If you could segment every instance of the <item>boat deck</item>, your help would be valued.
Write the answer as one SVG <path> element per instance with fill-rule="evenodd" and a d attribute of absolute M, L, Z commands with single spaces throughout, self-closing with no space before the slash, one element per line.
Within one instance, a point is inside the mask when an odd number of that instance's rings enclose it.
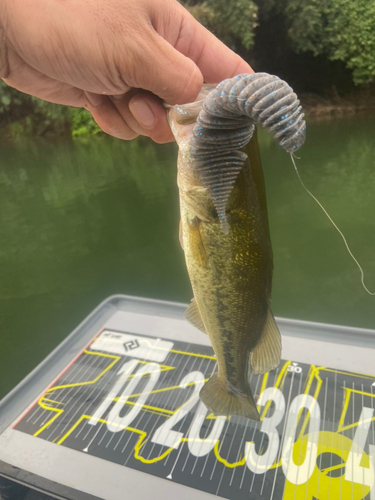
<path fill-rule="evenodd" d="M 283 341 L 283 359 L 277 369 L 264 375 L 252 376 L 250 382 L 261 416 L 260 423 L 237 417 L 216 417 L 208 412 L 198 397 L 200 388 L 216 369 L 216 361 L 208 338 L 182 319 L 187 305 L 125 296 L 114 296 L 105 301 L 56 349 L 0 403 L 0 491 L 4 499 L 33 500 L 52 498 L 83 500 L 136 498 L 140 500 L 152 498 L 206 499 L 214 497 L 236 499 L 293 499 L 334 498 L 375 500 L 375 404 L 375 331 L 277 318 Z"/>

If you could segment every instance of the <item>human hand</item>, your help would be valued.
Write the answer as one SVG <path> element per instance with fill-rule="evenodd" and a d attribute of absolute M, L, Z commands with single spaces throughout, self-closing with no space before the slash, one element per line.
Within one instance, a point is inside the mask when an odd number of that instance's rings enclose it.
<path fill-rule="evenodd" d="M 173 140 L 162 103 L 163 99 L 168 104 L 186 103 L 195 100 L 203 82 L 216 83 L 240 73 L 252 72 L 250 66 L 201 25 L 175 0 L 0 0 L 0 75 L 7 84 L 21 91 L 51 102 L 88 109 L 104 132 L 122 139 L 132 139 L 140 135 L 150 136 L 155 142 L 163 143 Z"/>

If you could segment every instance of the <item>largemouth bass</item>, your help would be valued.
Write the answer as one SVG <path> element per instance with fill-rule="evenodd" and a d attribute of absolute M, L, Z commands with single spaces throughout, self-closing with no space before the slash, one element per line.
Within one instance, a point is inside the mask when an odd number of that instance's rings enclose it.
<path fill-rule="evenodd" d="M 180 239 L 183 248 L 194 297 L 185 314 L 186 319 L 209 336 L 217 359 L 218 370 L 201 389 L 200 396 L 206 407 L 216 415 L 239 415 L 259 421 L 259 416 L 249 383 L 250 374 L 266 373 L 278 366 L 281 354 L 281 337 L 270 308 L 273 266 L 272 251 L 268 223 L 265 187 L 254 124 L 261 119 L 254 117 L 254 106 L 262 100 L 260 113 L 272 106 L 277 114 L 282 106 L 291 108 L 266 124 L 279 131 L 289 129 L 281 138 L 290 150 L 298 149 L 304 139 L 304 126 L 296 97 L 288 86 L 276 77 L 262 74 L 240 76 L 222 83 L 205 98 L 195 103 L 169 108 L 168 115 L 170 124 L 179 147 L 178 166 L 178 182 L 181 214 Z M 252 112 L 245 111 L 244 98 L 252 103 Z M 279 106 L 273 96 L 269 98 L 269 93 L 278 94 Z M 211 89 L 205 89 L 199 98 L 204 98 Z"/>

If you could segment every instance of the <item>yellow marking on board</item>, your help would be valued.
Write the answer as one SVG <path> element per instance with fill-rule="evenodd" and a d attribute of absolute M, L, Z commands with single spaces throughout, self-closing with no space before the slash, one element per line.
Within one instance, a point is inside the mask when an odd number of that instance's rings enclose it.
<path fill-rule="evenodd" d="M 175 411 L 165 409 L 144 404 L 143 406 L 142 404 L 142 410 L 147 409 L 144 411 L 147 411 L 158 415 L 163 414 L 168 414 L 164 416 L 174 415 Z M 123 403 L 132 406 L 136 406 L 139 404 L 136 402 L 130 401 L 126 401 Z M 114 398 L 112 401 L 116 402 L 123 398 L 121 398 L 121 396 Z"/>
<path fill-rule="evenodd" d="M 325 367 L 316 367 L 312 364 L 309 370 L 304 393 L 308 394 L 311 388 L 314 378 L 318 379 L 317 380 L 317 386 L 313 396 L 316 400 L 321 389 L 322 381 L 319 376 L 319 370 Z M 285 382 L 286 377 L 291 361 L 286 361 L 278 377 L 274 386 L 276 388 L 282 388 Z M 309 411 L 306 416 L 299 435 L 299 439 L 301 439 L 306 428 L 310 417 Z M 261 415 L 261 421 L 265 417 L 269 408 L 271 404 L 271 401 L 268 401 Z M 269 469 L 274 469 L 279 467 L 282 465 L 282 461 L 280 458 L 279 462 L 275 462 Z M 242 465 L 244 459 L 236 464 Z M 301 415 L 302 409 L 299 414 L 298 421 Z M 263 390 L 263 383 L 262 388 Z"/>
<path fill-rule="evenodd" d="M 134 433 L 140 436 L 134 448 L 134 458 L 144 463 L 149 464 L 155 463 L 162 460 L 177 448 L 170 447 L 159 456 L 152 459 L 147 459 L 141 456 L 140 452 L 147 442 L 147 433 L 138 429 L 131 427 L 122 428 L 119 424 L 112 423 L 112 425 L 117 425 L 122 430 L 126 430 Z M 80 424 L 84 420 L 90 420 L 92 417 L 88 415 L 82 415 L 77 421 L 56 444 L 61 445 L 69 436 Z M 104 419 L 98 419 L 98 422 L 105 424 L 108 424 L 108 420 Z M 179 443 L 188 442 L 189 438 L 182 438 Z M 227 462 L 223 459 L 218 454 L 219 460 L 223 463 Z M 227 466 L 232 468 L 236 466 L 235 464 L 229 464 Z M 245 457 L 242 461 L 241 465 L 245 464 Z"/>
<path fill-rule="evenodd" d="M 114 361 L 107 366 L 94 380 L 70 384 L 67 384 L 59 386 L 55 386 L 46 391 L 46 393 L 65 388 L 95 384 L 98 380 L 116 364 L 121 358 L 121 356 L 110 355 L 94 351 L 86 351 L 85 349 L 84 353 L 91 355 L 96 355 L 101 357 L 114 358 Z M 173 370 L 176 368 L 171 366 L 165 365 L 160 365 L 161 369 L 161 373 L 169 370 Z M 144 361 L 138 360 L 138 363 L 143 364 L 148 364 Z M 133 378 L 135 374 L 133 372 L 127 379 Z"/>
<path fill-rule="evenodd" d="M 354 372 L 343 372 L 338 370 L 326 368 L 327 367 L 323 367 L 321 368 L 325 370 L 324 371 L 340 374 L 354 376 L 354 377 L 367 378 L 371 380 L 374 380 L 374 375 L 363 374 Z"/>
<path fill-rule="evenodd" d="M 306 381 L 306 390 L 303 392 L 307 395 L 310 390 L 315 377 L 317 381 L 317 386 L 313 395 L 313 396 L 317 401 L 322 385 L 322 380 L 320 377 L 320 372 L 328 372 L 346 375 L 349 375 L 362 378 L 367 378 L 373 380 L 374 376 L 369 376 L 353 372 L 344 372 L 332 369 L 323 366 L 317 367 L 311 364 L 309 371 L 308 377 Z M 350 401 L 351 392 L 366 396 L 375 397 L 375 394 L 365 392 L 348 388 L 346 388 L 346 394 L 337 430 L 336 432 L 338 433 L 351 428 L 358 426 L 359 422 L 354 423 L 344 427 L 343 425 Z M 306 428 L 310 416 L 309 411 L 305 417 L 305 421 L 300 431 L 298 439 L 301 439 Z"/>
<path fill-rule="evenodd" d="M 246 458 L 245 456 L 238 461 L 232 463 L 228 462 L 225 458 L 221 457 L 219 448 L 220 440 L 217 440 L 213 449 L 216 459 L 227 467 L 230 468 L 234 468 L 238 466 L 244 466 L 246 463 Z M 282 387 L 285 381 L 288 367 L 292 361 L 288 361 L 284 363 L 283 367 L 280 372 L 274 386 L 276 388 Z M 266 389 L 269 373 L 265 373 L 263 379 L 260 394 Z M 263 412 L 262 411 L 261 421 L 267 413 L 269 407 L 272 401 L 268 401 Z M 273 464 L 270 468 L 272 469 L 281 466 L 281 459 L 278 463 Z M 260 406 L 258 404 L 258 411 L 260 410 Z"/>
<path fill-rule="evenodd" d="M 61 445 L 78 426 L 83 420 L 87 419 L 91 419 L 91 417 L 86 415 L 82 415 L 71 428 L 67 431 L 57 443 L 59 445 Z M 104 423 L 107 422 L 101 419 L 98 419 L 98 422 Z"/>
<path fill-rule="evenodd" d="M 108 358 L 112 358 L 114 361 L 107 366 L 94 380 L 70 384 L 66 384 L 52 387 L 46 391 L 46 393 L 61 389 L 94 384 L 118 362 L 121 358 L 121 356 L 112 355 L 94 351 L 89 351 L 85 350 L 83 353 Z M 45 410 L 59 412 L 51 418 L 45 425 L 34 434 L 36 437 L 54 422 L 64 410 L 55 408 L 49 405 L 42 404 L 42 400 L 47 400 L 43 395 L 37 403 Z M 161 408 L 153 407 L 149 407 L 149 411 L 159 414 L 169 413 L 169 410 L 165 410 Z M 161 365 L 161 372 L 175 369 L 175 367 L 165 365 Z M 164 390 L 171 390 L 180 386 L 174 386 L 176 387 L 167 388 Z M 135 397 L 140 395 L 141 393 L 129 396 L 130 397 Z M 142 364 L 147 364 L 147 362 L 138 360 Z M 128 380 L 136 374 L 129 375 Z M 162 392 L 162 390 L 154 391 L 149 394 L 156 392 Z M 194 383 L 192 383 L 187 386 L 194 385 Z"/>
<path fill-rule="evenodd" d="M 94 351 L 85 350 L 84 353 L 89 355 L 93 355 L 108 358 L 112 358 L 114 361 L 107 366 L 94 380 L 57 386 L 52 387 L 45 392 L 45 394 L 61 389 L 94 384 L 118 362 L 121 358 L 121 356 L 112 355 Z M 37 403 L 45 410 L 59 412 L 51 418 L 45 425 L 34 434 L 35 437 L 45 430 L 64 410 L 41 404 L 41 399 L 47 399 L 42 397 Z M 170 352 L 197 357 L 201 357 L 215 360 L 215 357 L 202 355 L 173 350 Z M 161 372 L 174 369 L 176 367 L 161 365 L 162 369 Z M 167 390 L 171 390 L 180 387 L 178 386 L 174 386 L 169 388 L 153 391 L 150 394 Z M 140 395 L 140 394 L 133 395 L 128 397 L 136 397 Z M 162 409 L 158 409 L 157 412 L 163 411 Z M 146 363 L 145 361 L 139 361 L 141 363 Z M 130 378 L 135 375 L 133 374 L 128 377 Z M 193 385 L 193 383 L 187 385 Z"/>
<path fill-rule="evenodd" d="M 292 361 L 286 361 L 283 366 L 283 367 L 280 372 L 276 381 L 274 387 L 282 389 L 282 388 L 284 384 L 287 373 L 288 368 L 291 362 Z M 270 407 L 272 401 L 268 401 L 260 417 L 261 422 L 266 415 Z M 258 410 L 259 412 L 259 407 Z"/>
<path fill-rule="evenodd" d="M 232 463 L 229 462 L 220 455 L 220 453 L 223 441 L 221 441 L 218 439 L 215 444 L 213 450 L 216 458 L 219 462 L 223 463 L 226 467 L 230 468 L 234 468 L 238 466 L 242 466 L 245 465 L 246 461 L 246 457 L 245 456 L 240 460 L 236 462 Z M 228 417 L 229 421 L 230 417 Z M 219 446 L 220 443 L 220 448 Z"/>
<path fill-rule="evenodd" d="M 56 412 L 56 415 L 55 415 L 48 421 L 37 431 L 32 435 L 35 437 L 36 437 L 41 433 L 60 416 L 60 414 L 64 412 L 64 410 L 62 409 L 58 409 L 50 407 L 44 407 L 41 403 L 40 405 L 41 407 L 50 411 L 52 411 Z"/>
<path fill-rule="evenodd" d="M 107 366 L 93 381 L 82 382 L 74 384 L 69 384 L 58 386 L 54 386 L 47 390 L 44 394 L 55 391 L 55 390 L 69 387 L 86 385 L 93 384 L 99 380 L 108 370 L 116 364 L 121 357 L 117 356 L 94 352 L 84 351 L 87 354 L 97 355 L 103 357 L 112 358 L 115 360 Z M 43 401 L 52 401 L 54 400 L 49 400 L 43 396 L 38 400 L 38 405 L 44 409 L 50 411 L 56 412 L 56 414 L 42 426 L 39 430 L 35 432 L 33 436 L 35 437 L 39 435 L 55 421 L 64 411 L 63 409 L 59 409 L 54 407 L 50 405 L 46 405 Z M 64 404 L 60 402 L 54 401 L 55 403 Z"/>
<path fill-rule="evenodd" d="M 263 377 L 262 383 L 259 394 L 262 394 L 265 389 L 266 389 L 267 385 L 268 378 L 269 376 L 269 372 L 268 372 L 264 374 Z M 259 413 L 260 411 L 261 406 L 258 404 L 257 404 L 257 409 Z"/>
<path fill-rule="evenodd" d="M 134 451 L 134 456 L 136 459 L 148 464 L 157 462 L 164 459 L 170 452 L 176 448 L 170 448 L 166 450 L 163 454 L 153 459 L 146 459 L 139 454 L 141 450 L 146 443 L 147 433 L 138 429 L 130 427 L 127 427 L 123 429 L 119 426 L 122 430 L 126 430 L 134 433 L 140 436 L 135 446 Z M 82 415 L 77 421 L 58 442 L 57 444 L 61 445 L 69 436 L 79 425 L 83 420 L 87 419 L 91 419 L 91 416 L 86 415 Z M 108 424 L 108 420 L 102 419 L 98 419 L 98 422 L 105 424 Z M 185 438 L 180 441 L 187 441 L 187 439 Z M 119 425 L 113 423 L 111 425 Z"/>
<path fill-rule="evenodd" d="M 321 472 L 326 473 L 336 470 L 343 469 L 344 471 L 345 465 L 346 464 L 340 463 L 340 464 L 333 466 L 334 465 L 321 469 L 320 468 Z"/>
<path fill-rule="evenodd" d="M 50 411 L 56 412 L 56 415 L 55 415 L 49 420 L 37 431 L 32 435 L 36 437 L 48 427 L 55 420 L 60 416 L 60 414 L 64 412 L 64 410 L 53 407 L 44 403 L 43 402 L 43 396 L 39 399 L 38 404 L 44 409 Z"/>
<path fill-rule="evenodd" d="M 315 365 L 311 365 L 309 370 L 308 377 L 306 380 L 306 384 L 304 392 L 305 395 L 309 394 L 312 385 L 315 377 L 316 379 L 321 381 L 321 380 L 319 376 L 319 373 L 322 367 L 316 367 Z"/>
<path fill-rule="evenodd" d="M 230 468 L 234 468 L 238 466 L 242 466 L 246 464 L 246 458 L 245 456 L 240 460 L 236 462 L 232 463 L 230 463 L 220 455 L 220 451 L 219 446 L 220 440 L 218 439 L 213 449 L 215 455 L 217 460 L 222 463 L 227 467 Z"/>
<path fill-rule="evenodd" d="M 159 364 L 160 369 L 161 367 L 160 373 L 162 373 L 171 370 L 175 370 L 176 368 L 177 367 L 165 365 Z M 129 380 L 134 377 L 137 376 L 137 372 L 132 372 L 134 373 L 130 374 L 127 380 Z M 148 361 L 137 360 L 139 364 L 143 364 L 145 365 L 151 363 Z M 149 371 L 147 372 L 148 374 L 155 373 L 156 369 L 153 373 L 153 371 Z"/>
<path fill-rule="evenodd" d="M 344 475 L 341 475 L 332 477 L 329 473 L 334 470 L 344 470 L 348 460 L 350 451 L 352 449 L 353 441 L 345 436 L 333 432 L 325 431 L 316 432 L 317 442 L 317 456 L 326 453 L 332 454 L 341 458 L 341 463 L 331 467 L 320 469 L 318 460 L 314 465 L 314 468 L 307 482 L 299 484 L 295 484 L 286 478 L 284 491 L 283 500 L 320 500 L 339 499 L 346 500 L 350 499 L 355 500 L 363 500 L 369 494 L 371 487 L 360 483 L 346 480 Z M 307 434 L 301 439 L 297 440 L 294 444 L 291 457 L 295 464 L 302 462 L 308 458 L 307 444 L 309 440 L 309 435 Z M 362 456 L 363 467 L 370 468 L 370 457 L 366 452 L 362 451 Z"/>
<path fill-rule="evenodd" d="M 171 386 L 161 389 L 151 391 L 147 393 L 139 393 L 133 394 L 127 397 L 130 398 L 138 397 L 142 394 L 148 394 L 146 395 L 154 394 L 162 392 L 164 392 L 176 389 L 181 389 L 183 388 L 179 385 L 174 385 L 176 386 Z M 196 382 L 190 382 L 183 387 L 184 389 L 187 387 L 192 386 L 196 384 Z M 206 382 L 210 379 L 207 378 L 203 380 Z"/>
<path fill-rule="evenodd" d="M 189 400 L 183 403 L 180 407 L 178 407 L 174 410 L 168 410 L 158 407 L 151 406 L 143 404 L 141 409 L 148 412 L 155 413 L 158 415 L 165 416 L 173 415 L 185 405 Z M 158 392 L 175 389 L 177 388 L 181 388 L 181 386 L 173 386 L 159 390 L 148 392 L 150 393 L 142 393 L 143 395 L 147 394 L 148 395 Z M 139 402 L 134 402 L 126 400 L 123 405 L 128 404 L 132 406 L 137 406 Z M 111 400 L 116 402 L 123 399 L 121 395 Z M 131 398 L 136 397 L 141 395 L 141 393 L 137 394 L 133 394 L 126 397 Z M 187 387 L 192 386 L 196 384 L 195 382 L 192 382 L 188 384 L 183 388 Z M 212 419 L 218 418 L 212 414 Z M 205 383 L 206 381 L 209 379 L 205 379 Z M 145 410 L 143 409 L 148 408 Z"/>
<path fill-rule="evenodd" d="M 349 389 L 351 393 L 355 393 L 361 395 L 373 397 L 375 398 L 375 393 L 368 392 L 352 389 L 348 388 L 348 391 Z"/>
<path fill-rule="evenodd" d="M 65 384 L 60 386 L 55 386 L 47 390 L 45 394 L 60 389 L 81 386 L 94 384 L 107 372 L 121 359 L 121 356 L 118 356 L 101 353 L 96 352 L 92 352 L 85 350 L 84 353 L 91 355 L 97 355 L 102 357 L 111 358 L 115 360 L 107 366 L 94 380 L 88 381 L 69 384 Z"/>
<path fill-rule="evenodd" d="M 147 432 L 130 427 L 123 428 L 140 436 L 134 449 L 134 458 L 144 463 L 154 463 L 163 459 L 176 449 L 172 447 L 168 448 L 162 455 L 152 459 L 146 459 L 140 455 L 142 448 L 147 444 Z M 313 397 L 317 400 L 319 394 L 321 389 L 322 381 L 320 377 L 320 371 L 324 371 L 342 374 L 348 373 L 311 365 L 308 374 L 305 384 L 305 389 L 304 394 L 309 394 L 315 379 L 316 383 Z M 47 392 L 58 389 L 80 385 L 93 384 L 122 357 L 100 353 L 84 351 L 86 354 L 97 355 L 110 358 L 117 358 L 93 381 L 54 387 L 48 390 Z M 350 400 L 351 392 L 365 395 L 375 397 L 374 394 L 367 393 L 346 388 L 347 391 L 342 414 L 340 419 L 338 432 L 358 425 L 358 422 L 350 425 L 343 428 L 343 424 Z M 242 466 L 246 464 L 246 456 L 236 462 L 232 463 L 228 462 L 225 458 L 221 457 L 220 452 L 222 442 L 218 439 L 215 444 L 213 450 L 217 460 L 229 468 L 234 468 L 238 466 Z M 172 411 L 161 408 L 146 405 L 142 405 L 142 410 L 167 417 L 176 413 L 184 404 Z M 45 409 L 56 412 L 56 414 L 34 435 L 38 435 L 54 421 L 64 410 L 58 409 L 39 401 L 40 406 Z M 282 388 L 285 382 L 288 372 L 288 368 L 291 362 L 287 361 L 284 365 L 274 385 L 275 388 Z M 93 418 L 84 414 L 63 437 L 58 442 L 59 445 L 74 431 L 83 420 Z M 213 360 L 216 360 L 216 357 L 173 350 L 170 352 Z M 302 439 L 310 418 L 310 414 L 308 411 L 303 424 L 298 439 Z M 178 385 L 169 387 L 149 392 L 148 394 L 153 394 L 182 388 Z M 268 373 L 263 376 L 260 394 L 264 391 L 267 386 L 268 378 Z M 265 416 L 272 401 L 269 401 L 265 407 L 261 417 L 261 421 Z M 364 377 L 362 374 L 350 374 L 353 376 L 363 377 L 373 380 L 373 376 Z M 206 419 L 217 419 L 212 413 L 206 416 Z M 175 369 L 175 367 L 171 367 L 160 365 L 164 367 L 163 371 Z M 272 465 L 271 469 L 281 466 L 281 461 Z M 127 401 L 126 404 L 135 406 L 138 402 Z M 129 398 L 139 397 L 141 393 L 129 395 Z M 44 398 L 44 400 L 52 403 L 63 404 L 55 401 Z M 339 469 L 343 465 L 339 465 L 328 469 L 330 470 Z M 180 442 L 188 442 L 190 438 L 182 438 Z M 108 423 L 108 420 L 98 419 L 102 423 Z M 195 382 L 191 382 L 187 387 L 195 384 Z M 142 361 L 138 362 L 145 364 L 148 362 Z M 114 401 L 118 401 L 121 398 L 115 398 Z M 134 373 L 128 377 L 134 377 Z M 324 473 L 328 470 L 324 468 Z M 300 420 L 301 412 L 298 418 Z"/>
<path fill-rule="evenodd" d="M 321 372 L 329 372 L 347 375 L 349 373 L 326 368 L 325 366 L 317 367 L 311 364 L 305 384 L 305 389 L 304 394 L 309 394 L 315 378 L 316 382 L 316 386 L 314 391 L 313 398 L 317 401 L 323 382 L 320 376 Z M 343 427 L 343 423 L 346 415 L 350 400 L 351 393 L 354 393 L 375 398 L 375 394 L 357 390 L 346 388 L 346 396 L 337 432 L 341 432 L 350 428 L 358 426 L 359 422 L 354 423 Z M 304 422 L 299 433 L 298 440 L 302 439 L 310 418 L 310 412 L 307 412 Z M 278 463 L 274 463 L 271 467 L 271 469 L 281 466 L 281 459 Z M 266 406 L 261 416 L 261 421 L 265 416 L 268 409 Z M 350 373 L 350 375 L 363 378 L 363 374 Z M 280 384 L 280 374 L 275 386 L 277 388 Z M 286 370 L 290 362 L 286 362 L 283 369 Z M 364 378 L 374 379 L 373 375 Z M 238 464 L 238 465 L 242 464 L 242 460 L 236 464 Z M 371 420 L 375 421 L 375 415 Z M 272 403 L 268 402 L 268 406 Z M 264 388 L 262 384 L 262 391 Z M 300 418 L 302 410 L 298 419 Z M 223 464 L 225 462 L 221 460 Z"/>
<path fill-rule="evenodd" d="M 42 397 L 43 401 L 46 401 L 54 403 L 61 405 L 65 405 L 65 403 L 49 399 L 43 397 L 43 399 Z"/>
<path fill-rule="evenodd" d="M 170 411 L 171 410 L 164 410 L 163 408 L 155 407 L 148 407 L 160 413 L 167 412 L 171 414 L 172 415 L 174 414 L 182 408 L 191 398 L 190 398 L 174 410 Z M 148 393 L 142 393 L 143 395 L 148 394 L 153 394 L 158 392 L 162 392 L 166 390 L 172 390 L 177 388 L 181 389 L 180 385 L 176 386 L 170 386 L 170 387 L 154 391 L 152 391 Z M 196 385 L 196 382 L 191 382 L 185 385 L 184 388 Z M 139 396 L 142 394 L 140 393 L 138 394 L 133 394 L 129 396 L 126 396 L 129 398 Z M 129 402 L 130 404 L 137 405 L 138 403 Z M 208 382 L 208 378 L 203 380 L 205 381 L 203 382 Z M 142 409 L 147 406 L 148 405 L 142 405 Z M 117 400 L 121 398 L 119 398 L 114 399 Z M 126 401 L 125 404 L 127 403 Z"/>
<path fill-rule="evenodd" d="M 311 365 L 311 370 L 309 370 L 310 375 L 308 383 L 306 384 L 306 388 L 303 394 L 308 395 L 314 379 L 315 377 L 317 381 L 317 385 L 313 397 L 318 404 L 317 400 L 321 389 L 322 384 L 322 380 L 319 375 L 320 370 L 325 368 L 323 367 L 316 367 L 315 365 Z M 309 421 L 310 417 L 310 411 L 308 411 L 306 415 L 299 434 L 298 439 L 302 439 Z M 297 420 L 297 425 L 298 425 L 301 415 L 303 411 L 303 408 L 301 408 Z"/>
<path fill-rule="evenodd" d="M 147 432 L 130 427 L 126 427 L 125 430 L 138 434 L 139 438 L 134 449 L 134 458 L 144 463 L 150 464 L 162 460 L 176 449 L 172 447 L 166 450 L 159 456 L 152 459 L 147 459 L 141 456 L 142 449 L 147 443 Z M 309 394 L 316 379 L 316 385 L 313 396 L 316 400 L 321 389 L 322 381 L 319 375 L 321 371 L 332 371 L 322 367 L 317 367 L 312 365 L 309 370 L 308 377 L 306 381 L 304 394 Z M 218 439 L 215 444 L 213 450 L 217 460 L 222 463 L 227 467 L 232 469 L 238 466 L 245 466 L 247 457 L 243 457 L 239 460 L 233 463 L 229 462 L 219 454 L 223 442 Z M 161 408 L 142 405 L 142 410 L 160 414 L 166 417 L 175 413 L 186 403 L 173 411 L 165 410 Z M 284 365 L 275 383 L 275 387 L 281 387 L 284 385 L 290 363 L 288 360 Z M 83 415 L 63 437 L 58 442 L 59 445 L 65 440 L 84 419 L 90 419 L 91 416 Z M 149 392 L 152 394 L 181 388 L 177 385 Z M 299 439 L 301 439 L 308 423 L 310 416 L 308 412 L 300 433 Z M 269 374 L 265 374 L 262 383 L 261 392 L 266 388 Z M 278 463 L 274 463 L 271 467 L 273 469 L 281 466 L 281 459 Z M 182 438 L 179 443 L 188 442 L 190 438 Z M 205 418 L 210 419 L 217 418 L 211 413 Z M 349 389 L 348 401 L 350 397 L 350 392 L 362 393 L 361 391 L 354 391 Z M 141 393 L 128 396 L 131 398 L 138 397 Z M 108 423 L 108 421 L 103 419 L 98 419 L 99 422 Z M 136 402 L 127 402 L 127 404 L 136 405 Z M 263 412 L 262 417 L 263 418 L 267 412 Z M 196 385 L 193 382 L 187 385 Z M 370 395 L 370 393 L 363 393 L 365 395 Z M 116 397 L 115 401 L 120 399 Z M 337 468 L 341 468 L 340 464 Z"/>
<path fill-rule="evenodd" d="M 312 370 L 313 366 L 315 367 L 314 365 L 310 365 L 310 367 L 304 383 L 304 388 L 306 389 L 307 386 L 310 380 Z"/>
<path fill-rule="evenodd" d="M 350 401 L 350 393 L 348 390 L 345 395 L 345 397 L 341 414 L 337 430 L 338 433 L 342 431 L 344 421 L 347 411 Z"/>
<path fill-rule="evenodd" d="M 340 418 L 337 430 L 337 434 L 338 433 L 342 432 L 351 428 L 357 427 L 359 425 L 359 421 L 348 425 L 344 426 L 344 422 L 350 402 L 350 398 L 353 393 L 361 395 L 375 398 L 375 394 L 357 390 L 345 387 L 345 397 Z M 363 422 L 375 421 L 375 415 L 372 419 L 367 419 Z"/>
<path fill-rule="evenodd" d="M 214 413 L 211 413 L 206 416 L 207 421 L 208 420 L 215 420 L 219 417 L 218 416 L 213 414 Z M 230 418 L 230 416 L 225 417 L 226 420 L 229 420 Z M 224 418 L 222 415 L 221 418 Z"/>

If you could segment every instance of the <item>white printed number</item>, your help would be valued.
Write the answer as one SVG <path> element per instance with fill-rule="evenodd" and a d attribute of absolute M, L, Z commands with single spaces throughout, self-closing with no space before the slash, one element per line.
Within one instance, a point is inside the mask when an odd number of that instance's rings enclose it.
<path fill-rule="evenodd" d="M 298 374 L 302 373 L 302 369 L 297 363 L 293 362 L 288 367 L 288 371 L 293 373 L 298 373 Z"/>
<path fill-rule="evenodd" d="M 371 460 L 369 469 L 360 465 L 369 431 L 374 412 L 372 408 L 363 407 L 347 461 L 345 471 L 345 480 L 369 486 L 373 486 L 374 482 L 374 468 Z M 370 445 L 370 457 L 373 456 L 374 449 L 373 445 Z"/>
<path fill-rule="evenodd" d="M 178 448 L 179 445 L 183 436 L 182 432 L 171 430 L 180 420 L 186 416 L 189 412 L 197 403 L 200 390 L 204 382 L 204 377 L 202 373 L 197 370 L 186 375 L 180 383 L 180 388 L 185 388 L 193 383 L 194 385 L 193 393 L 187 401 L 168 419 L 156 430 L 151 440 L 154 443 L 169 447 Z"/>
<path fill-rule="evenodd" d="M 282 393 L 279 389 L 273 387 L 269 387 L 262 392 L 258 401 L 258 406 L 264 406 L 272 401 L 275 403 L 275 409 L 271 417 L 264 417 L 261 426 L 260 431 L 268 436 L 268 445 L 266 451 L 261 455 L 257 454 L 254 442 L 247 442 L 245 445 L 245 454 L 247 467 L 256 474 L 261 474 L 266 472 L 273 464 L 279 448 L 279 434 L 277 428 L 284 416 L 285 410 L 285 399 Z"/>
<path fill-rule="evenodd" d="M 251 441 L 245 443 L 245 451 L 246 467 L 255 474 L 265 474 L 281 458 L 282 468 L 287 480 L 297 486 L 306 483 L 312 474 L 316 464 L 320 426 L 320 405 L 311 395 L 301 394 L 295 397 L 290 406 L 285 427 L 284 438 L 281 450 L 278 427 L 285 416 L 286 405 L 284 395 L 278 388 L 270 387 L 261 392 L 257 406 L 263 408 L 271 406 L 270 416 L 264 416 L 259 430 L 262 434 L 260 446 L 262 450 L 261 454 L 257 452 L 255 443 Z M 88 423 L 95 426 L 102 418 L 111 405 L 115 402 L 107 417 L 107 428 L 112 432 L 117 432 L 125 429 L 132 423 L 142 409 L 160 377 L 161 369 L 158 363 L 145 363 L 140 366 L 138 360 L 131 360 L 123 365 L 118 372 L 119 378 Z M 179 447 L 184 437 L 184 433 L 173 428 L 180 422 L 199 404 L 188 432 L 187 441 L 189 452 L 196 457 L 202 457 L 211 452 L 220 438 L 226 421 L 226 417 L 216 417 L 206 437 L 200 437 L 207 417 L 207 409 L 199 399 L 199 393 L 205 381 L 203 373 L 196 371 L 190 372 L 180 381 L 179 388 L 186 390 L 187 399 L 179 408 L 156 429 L 151 439 L 152 443 L 175 449 Z M 375 411 L 371 408 L 363 407 L 346 464 L 345 473 L 345 480 L 373 487 L 375 478 L 375 445 L 370 445 L 370 463 L 368 468 L 362 464 L 363 452 Z M 303 462 L 297 465 L 292 457 L 301 410 L 308 412 L 308 428 L 305 433 L 308 437 Z M 290 372 L 301 373 L 303 369 L 293 362 L 288 368 Z M 142 393 L 137 394 L 137 386 L 144 377 L 147 377 Z M 129 411 L 122 417 L 124 405 L 130 405 Z M 371 500 L 375 500 L 375 485 L 371 495 Z"/>
<path fill-rule="evenodd" d="M 299 394 L 292 402 L 289 411 L 284 438 L 284 443 L 282 453 L 282 467 L 285 475 L 288 481 L 297 485 L 305 483 L 311 476 L 314 469 L 318 450 L 318 435 L 320 428 L 320 408 L 318 403 L 312 396 L 304 394 Z M 308 439 L 304 462 L 297 466 L 294 462 L 292 453 L 294 445 L 295 437 L 298 421 L 298 416 L 302 408 L 306 408 L 309 411 L 310 417 L 308 421 Z"/>

